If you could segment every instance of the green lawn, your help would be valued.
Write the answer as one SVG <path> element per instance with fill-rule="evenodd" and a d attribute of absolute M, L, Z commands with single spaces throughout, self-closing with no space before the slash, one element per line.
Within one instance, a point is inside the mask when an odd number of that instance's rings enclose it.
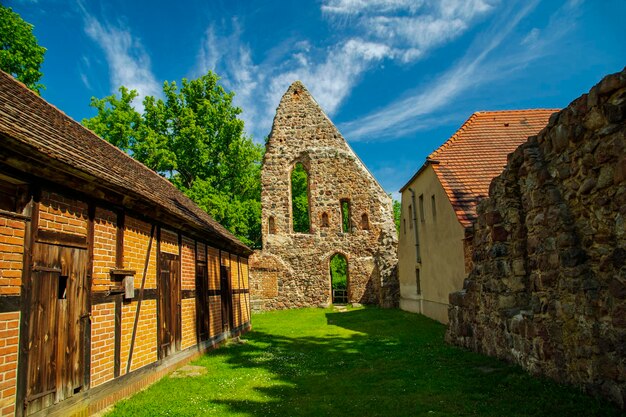
<path fill-rule="evenodd" d="M 206 355 L 193 363 L 208 368 L 207 375 L 174 379 L 167 377 L 128 400 L 120 402 L 108 416 L 432 416 L 613 416 L 622 415 L 615 407 L 582 394 L 576 389 L 529 376 L 518 367 L 447 345 L 443 342 L 444 326 L 427 318 L 397 310 L 366 308 L 339 313 L 329 309 L 306 309 L 264 313 L 253 316 L 253 331 L 245 335 L 246 344 L 230 344 Z"/>

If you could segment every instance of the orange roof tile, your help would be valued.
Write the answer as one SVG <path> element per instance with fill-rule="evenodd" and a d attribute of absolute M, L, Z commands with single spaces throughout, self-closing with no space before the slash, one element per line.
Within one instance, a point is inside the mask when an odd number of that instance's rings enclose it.
<path fill-rule="evenodd" d="M 538 134 L 546 125 L 550 116 L 560 109 L 533 109 L 529 110 L 483 111 L 474 113 L 461 127 L 458 131 L 428 157 L 427 162 L 431 164 L 447 194 L 461 224 L 465 227 L 470 226 L 476 217 L 476 207 L 479 200 L 487 196 L 491 180 L 502 172 L 507 162 L 507 155 L 512 152 L 530 136 Z"/>

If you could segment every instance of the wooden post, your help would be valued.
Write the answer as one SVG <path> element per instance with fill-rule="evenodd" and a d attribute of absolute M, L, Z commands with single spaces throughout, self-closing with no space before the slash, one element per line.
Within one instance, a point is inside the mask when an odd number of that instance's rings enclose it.
<path fill-rule="evenodd" d="M 18 361 L 15 415 L 19 417 L 23 416 L 25 409 L 25 403 L 27 383 L 28 359 L 29 348 L 28 343 L 30 312 L 30 287 L 32 266 L 32 252 L 37 233 L 39 218 L 39 209 L 41 190 L 37 187 L 33 186 L 31 196 L 31 200 L 26 209 L 25 214 L 30 216 L 30 222 L 25 223 L 24 245 L 23 266 L 21 290 L 21 306 Z"/>

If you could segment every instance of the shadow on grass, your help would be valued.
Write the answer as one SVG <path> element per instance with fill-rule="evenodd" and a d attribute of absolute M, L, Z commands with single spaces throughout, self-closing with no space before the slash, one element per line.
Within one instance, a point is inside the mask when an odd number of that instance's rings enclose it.
<path fill-rule="evenodd" d="M 422 316 L 401 311 L 366 308 L 341 313 L 312 309 L 275 312 L 252 316 L 255 330 L 243 336 L 248 340 L 245 344 L 232 343 L 201 358 L 196 364 L 207 366 L 209 372 L 205 376 L 181 379 L 166 378 L 147 390 L 116 406 L 113 415 L 151 416 L 158 415 L 193 416 L 215 415 L 264 416 L 576 416 L 621 416 L 616 408 L 581 394 L 575 388 L 559 386 L 551 381 L 531 377 L 517 367 L 447 345 L 443 341 L 445 326 Z"/>
<path fill-rule="evenodd" d="M 517 416 L 570 415 L 601 416 L 618 415 L 618 410 L 581 394 L 575 388 L 559 386 L 551 381 L 530 377 L 519 368 L 499 361 L 446 345 L 443 341 L 445 326 L 424 317 L 399 311 L 367 308 L 340 313 L 325 313 L 327 324 L 356 332 L 348 336 L 287 336 L 254 331 L 247 335 L 250 343 L 216 353 L 225 356 L 228 363 L 236 368 L 266 368 L 280 383 L 272 386 L 254 388 L 268 401 L 221 400 L 232 412 L 255 416 L 347 416 L 399 416 L 434 415 L 461 416 L 470 415 Z"/>

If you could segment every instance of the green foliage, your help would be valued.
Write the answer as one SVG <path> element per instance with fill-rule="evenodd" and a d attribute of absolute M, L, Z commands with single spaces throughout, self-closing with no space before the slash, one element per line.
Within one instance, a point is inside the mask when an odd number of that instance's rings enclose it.
<path fill-rule="evenodd" d="M 623 412 L 607 402 L 584 396 L 577 387 L 561 385 L 547 379 L 533 377 L 516 366 L 446 344 L 444 340 L 445 326 L 423 316 L 394 309 L 360 308 L 340 312 L 316 308 L 275 311 L 252 315 L 253 331 L 242 336 L 248 343 L 231 343 L 199 358 L 193 365 L 207 367 L 207 374 L 180 378 L 167 377 L 129 399 L 117 403 L 108 416 L 291 416 L 483 416 L 487 417 L 558 416 L 623 416 Z"/>
<path fill-rule="evenodd" d="M 306 233 L 310 232 L 309 208 L 308 191 L 308 175 L 304 167 L 301 163 L 297 163 L 291 174 L 292 205 L 293 219 L 293 232 Z"/>
<path fill-rule="evenodd" d="M 331 259 L 330 263 L 331 277 L 332 289 L 347 289 L 347 274 L 348 276 L 347 262 L 346 258 L 340 254 L 335 254 Z"/>
<path fill-rule="evenodd" d="M 398 235 L 398 237 L 400 233 L 400 229 L 401 209 L 401 204 L 398 200 L 393 200 L 393 207 L 394 221 L 396 229 Z"/>
<path fill-rule="evenodd" d="M 38 45 L 37 40 L 32 32 L 33 26 L 25 21 L 16 13 L 10 8 L 5 7 L 0 4 L 0 69 L 12 75 L 32 90 L 37 92 L 46 87 L 38 82 L 43 75 L 40 69 L 43 62 L 46 49 Z"/>
<path fill-rule="evenodd" d="M 234 94 L 223 89 L 216 74 L 211 72 L 195 80 L 182 79 L 181 88 L 174 82 L 165 82 L 163 87 L 164 99 L 147 96 L 143 102 L 143 115 L 136 111 L 132 104 L 138 93 L 121 86 L 119 97 L 114 95 L 102 99 L 92 98 L 91 106 L 97 109 L 98 113 L 95 117 L 83 120 L 83 124 L 151 169 L 165 176 L 195 202 L 245 243 L 254 247 L 259 246 L 261 241 L 260 220 L 260 165 L 263 149 L 244 134 L 244 123 L 238 117 L 242 110 L 232 104 Z"/>

